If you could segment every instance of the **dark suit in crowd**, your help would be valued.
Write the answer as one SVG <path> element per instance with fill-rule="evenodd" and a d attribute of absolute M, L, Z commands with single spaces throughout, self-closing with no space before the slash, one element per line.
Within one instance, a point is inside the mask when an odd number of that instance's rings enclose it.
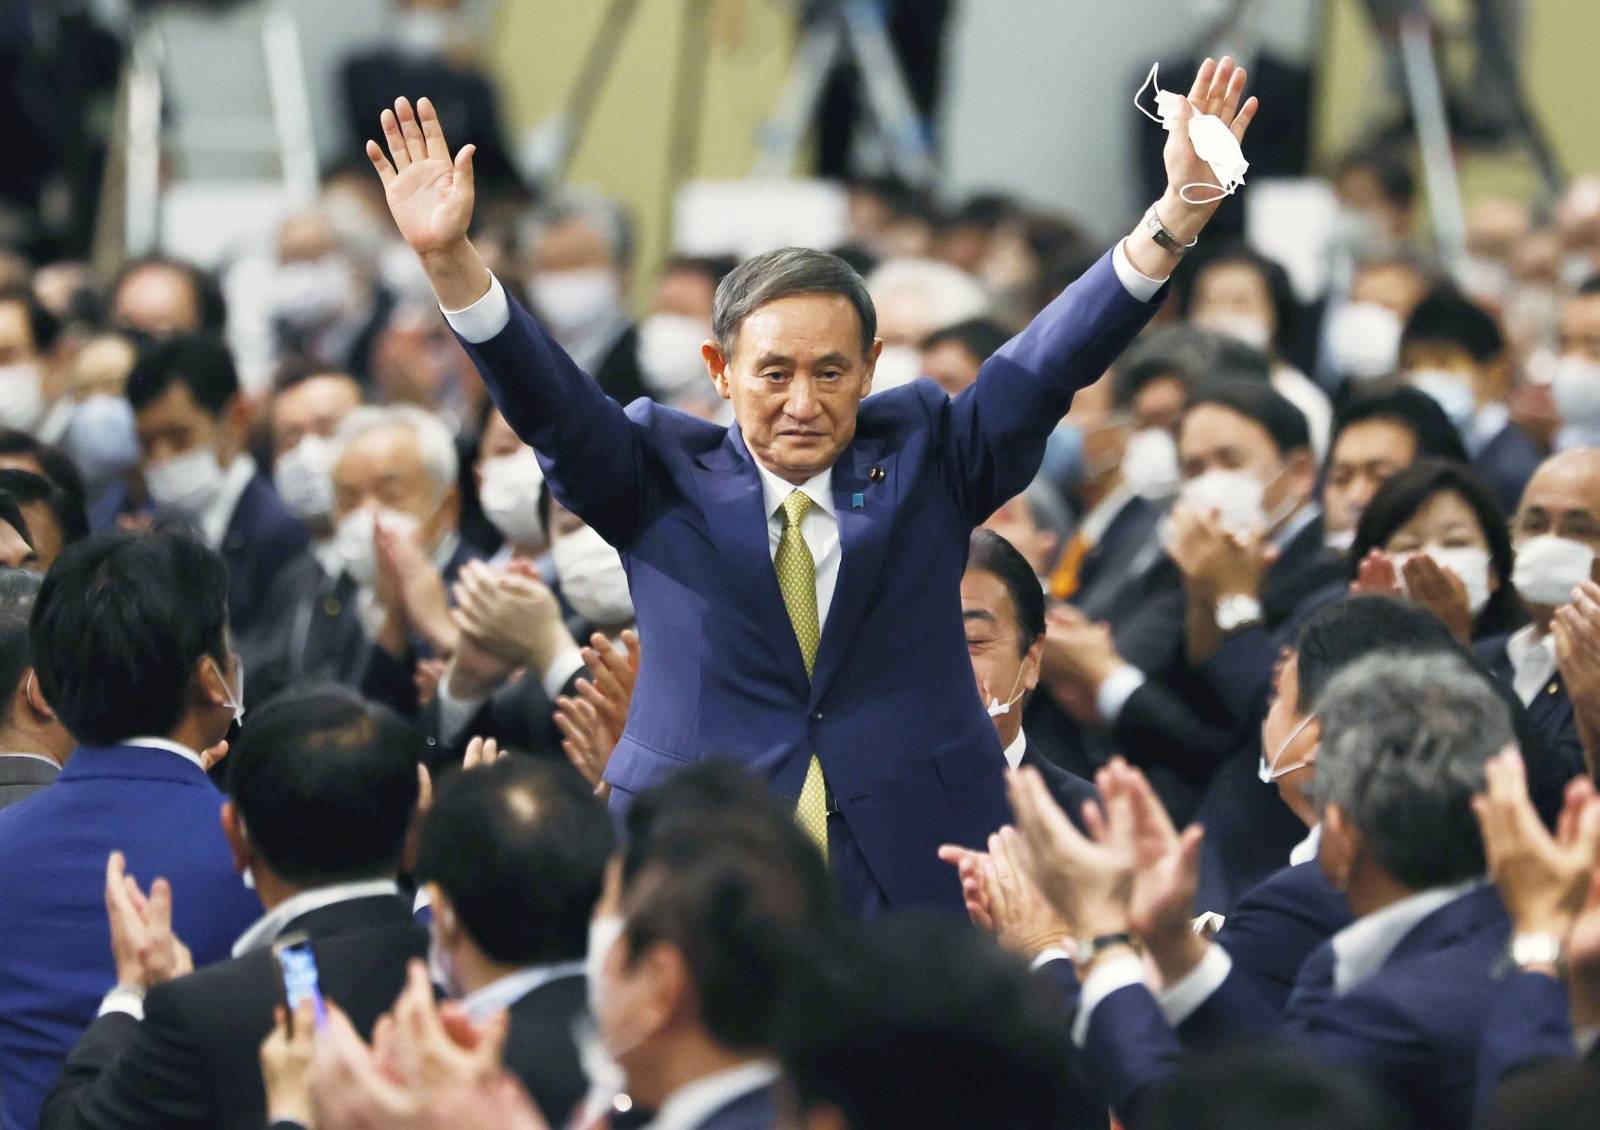
<path fill-rule="evenodd" d="M 270 948 L 263 948 L 153 988 L 146 997 L 143 1021 L 116 1012 L 97 1019 L 71 1053 L 44 1107 L 41 1126 L 55 1130 L 122 1127 L 260 1129 L 268 1115 L 258 1048 L 273 1026 L 273 1010 L 282 1000 L 282 972 Z M 427 934 L 413 923 L 407 904 L 394 894 L 344 900 L 303 914 L 286 924 L 284 935 L 304 932 L 311 941 L 324 997 L 338 1004 L 366 1039 L 377 1017 L 390 1009 L 404 986 L 407 962 L 427 955 Z"/>
<path fill-rule="evenodd" d="M 1548 755 L 1571 775 L 1587 772 L 1584 750 L 1576 726 L 1572 705 L 1561 673 L 1557 669 L 1526 708 L 1529 721 L 1541 740 Z M 1506 648 L 1508 636 L 1495 636 L 1474 644 L 1474 653 L 1492 675 L 1508 688 L 1513 686 L 1515 672 Z"/>
<path fill-rule="evenodd" d="M 1546 455 L 1517 427 L 1509 422 L 1472 456 L 1472 466 L 1493 491 L 1504 514 L 1510 515 L 1516 513 L 1524 488 Z"/>
<path fill-rule="evenodd" d="M 1214 939 L 1233 959 L 1235 975 L 1245 980 L 1268 1005 L 1281 1013 L 1288 1001 L 1305 960 L 1339 930 L 1353 921 L 1344 896 L 1329 884 L 1316 860 L 1283 868 L 1245 893 L 1237 902 Z"/>
<path fill-rule="evenodd" d="M 0 754 L 0 809 L 4 809 L 28 797 L 53 782 L 60 773 L 60 767 L 39 757 Z"/>

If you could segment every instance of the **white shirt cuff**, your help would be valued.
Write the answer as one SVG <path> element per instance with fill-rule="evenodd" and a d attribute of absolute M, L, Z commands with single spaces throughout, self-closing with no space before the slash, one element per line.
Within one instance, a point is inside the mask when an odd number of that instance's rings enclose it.
<path fill-rule="evenodd" d="M 477 344 L 495 337 L 508 325 L 510 318 L 509 301 L 501 281 L 491 273 L 491 284 L 486 294 L 472 304 L 460 310 L 453 311 L 440 308 L 451 328 L 467 342 Z"/>
<path fill-rule="evenodd" d="M 1144 302 L 1151 302 L 1166 280 L 1151 279 L 1136 269 L 1127 254 L 1124 240 L 1118 242 L 1112 253 L 1112 263 L 1115 274 L 1127 292 L 1134 298 Z"/>
<path fill-rule="evenodd" d="M 573 647 L 568 650 L 559 653 L 546 670 L 543 677 L 543 686 L 547 696 L 551 702 L 564 693 L 567 682 L 585 666 L 579 648 Z"/>
<path fill-rule="evenodd" d="M 119 1013 L 130 1016 L 139 1021 L 144 1018 L 143 994 L 137 990 L 119 985 L 106 994 L 101 1003 L 96 1018 Z"/>
<path fill-rule="evenodd" d="M 1085 1047 L 1093 1010 L 1110 994 L 1126 987 L 1144 983 L 1144 970 L 1142 961 L 1135 954 L 1128 952 L 1105 958 L 1095 963 L 1081 985 L 1080 1000 L 1071 1033 L 1074 1044 L 1080 1048 Z"/>
<path fill-rule="evenodd" d="M 1061 960 L 1071 960 L 1071 955 L 1063 948 L 1059 946 L 1051 946 L 1037 953 L 1030 963 L 1030 971 L 1035 972 L 1054 961 Z"/>
<path fill-rule="evenodd" d="M 1130 697 L 1147 681 L 1145 674 L 1128 663 L 1124 663 L 1102 681 L 1096 692 L 1096 710 L 1107 727 L 1115 724 Z"/>
<path fill-rule="evenodd" d="M 1220 987 L 1231 971 L 1231 958 L 1223 947 L 1211 944 L 1196 967 L 1177 983 L 1156 993 L 1157 1003 L 1168 1023 L 1175 1028 L 1181 1024 L 1205 1003 Z"/>
<path fill-rule="evenodd" d="M 440 712 L 440 738 L 447 744 L 454 741 L 470 722 L 487 697 L 458 697 L 450 692 L 449 685 L 453 670 L 453 666 L 441 679 L 437 689 Z"/>

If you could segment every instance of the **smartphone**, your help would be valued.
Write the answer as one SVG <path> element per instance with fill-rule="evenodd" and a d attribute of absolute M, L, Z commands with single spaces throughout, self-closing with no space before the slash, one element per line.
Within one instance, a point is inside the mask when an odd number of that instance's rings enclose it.
<path fill-rule="evenodd" d="M 283 996 L 291 1032 L 295 1012 L 302 1002 L 308 1000 L 312 1003 L 315 1025 L 319 1030 L 325 1026 L 327 1017 L 325 1002 L 320 989 L 318 969 L 309 939 L 303 933 L 280 938 L 273 946 L 274 955 L 278 962 L 282 976 Z"/>

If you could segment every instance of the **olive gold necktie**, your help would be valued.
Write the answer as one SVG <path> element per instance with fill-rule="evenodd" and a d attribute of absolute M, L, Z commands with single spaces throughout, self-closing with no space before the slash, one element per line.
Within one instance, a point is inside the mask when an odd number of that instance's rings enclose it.
<path fill-rule="evenodd" d="M 774 562 L 780 589 L 804 662 L 808 677 L 812 674 L 820 640 L 820 624 L 817 603 L 814 559 L 801 533 L 800 523 L 813 504 L 807 495 L 796 488 L 782 503 L 783 525 Z M 814 753 L 810 759 L 804 783 L 796 806 L 796 820 L 827 858 L 827 826 L 826 791 L 820 762 Z"/>

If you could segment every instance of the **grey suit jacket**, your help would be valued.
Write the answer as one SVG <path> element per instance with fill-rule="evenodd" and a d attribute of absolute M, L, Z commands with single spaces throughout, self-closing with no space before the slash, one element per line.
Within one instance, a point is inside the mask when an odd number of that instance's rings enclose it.
<path fill-rule="evenodd" d="M 60 767 L 33 756 L 0 754 L 0 809 L 24 799 L 53 782 L 60 771 Z"/>

